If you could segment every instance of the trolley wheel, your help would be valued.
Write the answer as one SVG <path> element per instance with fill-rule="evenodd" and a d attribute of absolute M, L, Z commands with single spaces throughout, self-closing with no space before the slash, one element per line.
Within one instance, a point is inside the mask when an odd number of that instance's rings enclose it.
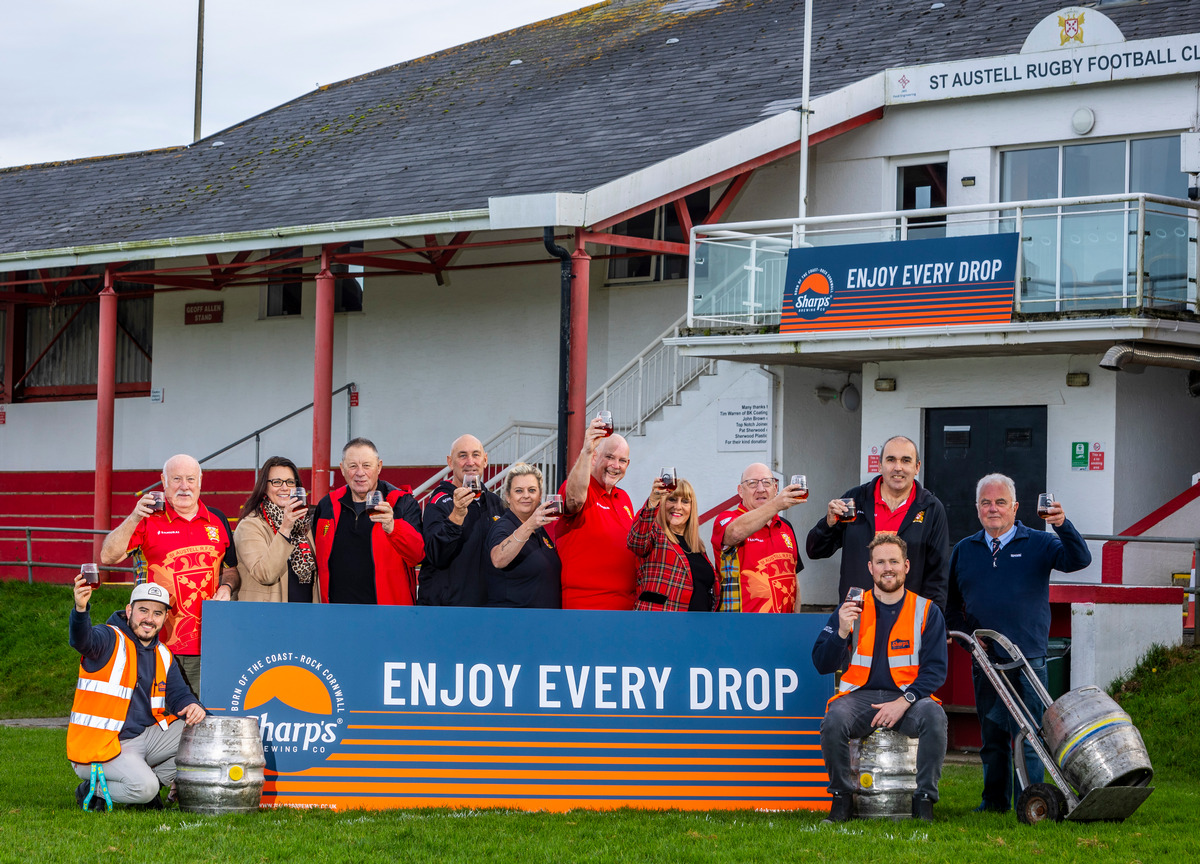
<path fill-rule="evenodd" d="M 1057 822 L 1063 820 L 1067 812 L 1066 798 L 1055 785 L 1047 783 L 1037 783 L 1025 788 L 1018 797 L 1016 805 L 1017 820 L 1025 824 L 1034 824 L 1047 820 Z"/>

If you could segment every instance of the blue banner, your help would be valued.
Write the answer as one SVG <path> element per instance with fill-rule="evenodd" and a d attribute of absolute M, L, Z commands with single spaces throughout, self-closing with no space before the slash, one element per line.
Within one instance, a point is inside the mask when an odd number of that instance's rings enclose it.
<path fill-rule="evenodd" d="M 819 747 L 819 725 L 834 682 L 813 670 L 809 653 L 826 616 L 427 608 L 209 602 L 204 607 L 203 703 L 211 712 L 258 716 L 268 764 L 263 806 L 347 808 L 458 806 L 564 810 L 574 808 L 794 809 L 827 807 L 827 779 Z"/>
<path fill-rule="evenodd" d="M 1015 232 L 892 242 L 797 248 L 789 250 L 780 332 L 798 332 L 1000 323 L 1011 321 L 1018 243 Z"/>

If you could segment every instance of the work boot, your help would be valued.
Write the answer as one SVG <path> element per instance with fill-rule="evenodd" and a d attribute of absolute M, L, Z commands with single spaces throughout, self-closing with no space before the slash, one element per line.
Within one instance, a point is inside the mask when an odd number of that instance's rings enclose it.
<path fill-rule="evenodd" d="M 912 818 L 927 822 L 933 822 L 933 809 L 934 801 L 928 794 L 915 794 L 912 799 Z"/>
<path fill-rule="evenodd" d="M 830 812 L 826 819 L 822 820 L 822 824 L 826 824 L 843 823 L 849 821 L 853 818 L 853 800 L 852 795 L 843 793 L 833 793 Z"/>

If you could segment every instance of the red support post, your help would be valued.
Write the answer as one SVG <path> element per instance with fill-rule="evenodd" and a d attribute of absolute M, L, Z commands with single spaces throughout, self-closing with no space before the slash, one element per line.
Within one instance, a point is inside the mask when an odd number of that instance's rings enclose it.
<path fill-rule="evenodd" d="M 333 354 L 334 333 L 335 279 L 329 268 L 329 251 L 323 247 L 319 272 L 316 278 L 316 295 L 314 371 L 312 476 L 311 485 L 313 501 L 320 501 L 329 491 L 329 479 L 331 440 Z"/>
<path fill-rule="evenodd" d="M 589 271 L 591 258 L 586 251 L 582 228 L 576 230 L 575 250 L 571 257 L 572 277 L 570 335 L 570 356 L 568 370 L 568 407 L 569 415 L 568 426 L 567 471 L 573 465 L 582 448 L 584 429 L 591 418 L 587 417 L 587 398 Z"/>
<path fill-rule="evenodd" d="M 94 511 L 93 528 L 107 532 L 112 529 L 112 482 L 114 425 L 116 382 L 117 299 L 113 286 L 113 270 L 109 266 L 104 273 L 104 286 L 99 295 L 99 311 L 96 446 L 94 481 Z M 93 560 L 99 562 L 104 536 L 96 534 L 93 549 Z"/>

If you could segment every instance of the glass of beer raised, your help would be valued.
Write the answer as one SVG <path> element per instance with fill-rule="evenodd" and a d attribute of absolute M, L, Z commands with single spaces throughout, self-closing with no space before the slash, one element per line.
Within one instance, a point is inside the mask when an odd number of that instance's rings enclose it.
<path fill-rule="evenodd" d="M 789 485 L 800 487 L 797 495 L 800 501 L 807 501 L 809 493 L 806 475 L 798 474 L 791 476 Z"/>
<path fill-rule="evenodd" d="M 305 488 L 301 486 L 297 486 L 292 489 L 290 493 L 290 498 L 299 500 L 301 504 L 307 506 L 307 492 Z"/>
<path fill-rule="evenodd" d="M 663 486 L 668 493 L 676 490 L 678 481 L 675 467 L 661 467 L 659 471 L 659 478 Z"/>
<path fill-rule="evenodd" d="M 853 586 L 849 588 L 846 598 L 846 602 L 855 603 L 860 613 L 863 609 L 865 592 L 861 587 Z"/>
<path fill-rule="evenodd" d="M 1038 517 L 1044 519 L 1050 515 L 1050 509 L 1056 502 L 1053 494 L 1048 492 L 1038 494 L 1038 499 L 1036 512 Z"/>
<path fill-rule="evenodd" d="M 854 498 L 845 498 L 843 499 L 837 499 L 843 504 L 846 509 L 844 513 L 837 515 L 837 522 L 847 523 L 855 521 L 857 516 L 856 505 Z"/>
<path fill-rule="evenodd" d="M 367 494 L 365 501 L 366 506 L 368 509 L 372 509 L 380 504 L 384 502 L 384 497 L 381 491 L 377 490 L 373 490 Z"/>
<path fill-rule="evenodd" d="M 597 418 L 603 422 L 606 433 L 604 437 L 608 437 L 612 435 L 614 431 L 614 427 L 611 412 L 604 410 L 599 410 L 597 416 Z"/>
<path fill-rule="evenodd" d="M 98 565 L 94 563 L 86 563 L 81 565 L 80 573 L 83 577 L 86 584 L 91 585 L 97 585 L 99 582 L 99 574 Z"/>
<path fill-rule="evenodd" d="M 473 493 L 476 501 L 482 496 L 484 487 L 480 475 L 468 473 L 463 475 L 463 483 L 464 487 L 470 489 Z"/>
<path fill-rule="evenodd" d="M 153 500 L 150 506 L 151 513 L 164 512 L 165 510 L 165 494 L 162 492 L 156 491 L 151 491 L 149 494 Z"/>
<path fill-rule="evenodd" d="M 563 496 L 557 494 L 545 495 L 545 502 L 548 506 L 546 511 L 546 515 L 555 519 L 560 518 L 563 514 Z"/>

